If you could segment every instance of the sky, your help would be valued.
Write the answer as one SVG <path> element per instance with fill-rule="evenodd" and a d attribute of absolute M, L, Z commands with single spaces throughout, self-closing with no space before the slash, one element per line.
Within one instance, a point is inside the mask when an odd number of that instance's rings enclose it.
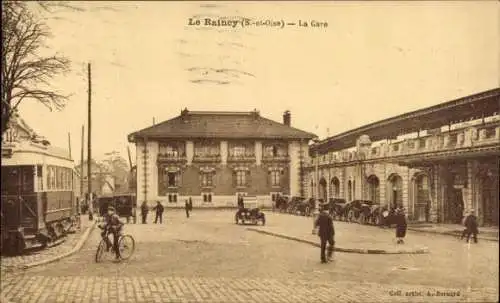
<path fill-rule="evenodd" d="M 135 165 L 135 147 L 127 142 L 127 135 L 156 123 L 173 118 L 184 108 L 192 110 L 239 111 L 259 110 L 262 116 L 281 122 L 284 110 L 290 110 L 294 127 L 317 134 L 321 138 L 399 114 L 494 88 L 499 86 L 499 5 L 497 1 L 354 2 L 186 2 L 73 2 L 83 11 L 59 10 L 46 20 L 54 35 L 47 42 L 48 47 L 44 52 L 64 55 L 72 61 L 72 72 L 54 79 L 53 86 L 71 96 L 64 110 L 51 112 L 42 105 L 28 101 L 20 105 L 21 116 L 38 132 L 56 146 L 67 147 L 70 132 L 73 158 L 79 159 L 82 125 L 87 125 L 87 62 L 92 64 L 92 140 L 93 156 L 99 160 L 106 152 L 116 150 L 126 159 L 129 145 Z M 309 26 L 287 25 L 283 27 L 259 26 L 205 26 L 205 18 L 237 20 L 245 19 L 291 23 L 307 22 Z M 189 25 L 189 18 L 200 19 L 201 26 Z M 311 27 L 311 21 L 327 23 L 327 27 Z"/>

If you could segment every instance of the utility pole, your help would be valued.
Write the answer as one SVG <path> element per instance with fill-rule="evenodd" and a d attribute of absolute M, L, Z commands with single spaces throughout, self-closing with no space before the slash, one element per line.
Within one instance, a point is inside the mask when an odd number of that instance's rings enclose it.
<path fill-rule="evenodd" d="M 81 154 L 80 173 L 80 199 L 82 199 L 84 195 L 84 188 L 83 190 L 84 184 L 84 177 L 83 173 L 84 163 L 83 165 L 84 159 L 84 125 L 82 125 L 81 138 Z"/>
<path fill-rule="evenodd" d="M 92 185 L 91 159 L 92 156 L 91 151 L 91 94 L 91 84 L 92 86 L 91 77 L 91 65 L 92 64 L 88 63 L 88 131 L 87 142 L 88 146 L 87 163 L 87 169 L 88 191 L 88 196 L 89 216 L 89 220 L 93 220 Z"/>

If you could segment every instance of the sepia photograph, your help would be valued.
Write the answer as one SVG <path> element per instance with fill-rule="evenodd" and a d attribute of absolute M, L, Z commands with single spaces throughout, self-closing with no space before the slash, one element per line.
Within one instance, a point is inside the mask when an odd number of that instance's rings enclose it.
<path fill-rule="evenodd" d="M 34 1 L 2 0 L 1 96 L 0 303 L 198 303 L 347 302 L 420 303 L 499 302 L 500 90 L 500 1 L 347 1 Z"/>

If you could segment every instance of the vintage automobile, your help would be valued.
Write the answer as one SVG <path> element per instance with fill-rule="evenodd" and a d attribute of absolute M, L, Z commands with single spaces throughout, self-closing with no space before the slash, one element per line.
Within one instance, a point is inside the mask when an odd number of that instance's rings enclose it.
<path fill-rule="evenodd" d="M 237 224 L 241 223 L 242 224 L 248 223 L 252 224 L 257 225 L 259 220 L 264 226 L 266 222 L 265 215 L 258 206 L 257 199 L 251 197 L 245 196 L 243 204 L 244 204 L 244 207 L 238 209 L 235 215 L 235 223 Z"/>
<path fill-rule="evenodd" d="M 123 193 L 122 194 L 106 195 L 101 196 L 97 198 L 97 204 L 96 206 L 99 210 L 99 214 L 101 217 L 105 215 L 109 206 L 113 206 L 115 209 L 117 214 L 121 217 L 125 217 L 128 224 L 132 218 L 134 224 L 136 221 L 136 199 L 135 194 Z"/>
<path fill-rule="evenodd" d="M 344 213 L 347 222 L 354 222 L 363 223 L 366 221 L 366 217 L 368 217 L 370 213 L 370 208 L 373 202 L 368 200 L 354 200 L 345 204 Z"/>
<path fill-rule="evenodd" d="M 329 214 L 336 220 L 341 220 L 345 219 L 344 212 L 345 214 L 344 209 L 347 203 L 345 199 L 341 198 L 330 198 L 328 202 L 328 204 Z"/>

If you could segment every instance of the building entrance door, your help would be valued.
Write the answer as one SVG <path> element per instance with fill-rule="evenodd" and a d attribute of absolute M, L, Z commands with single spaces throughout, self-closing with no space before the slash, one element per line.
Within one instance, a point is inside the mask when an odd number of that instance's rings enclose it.
<path fill-rule="evenodd" d="M 462 190 L 463 189 L 454 187 L 451 193 L 451 198 L 449 201 L 448 213 L 449 215 L 449 223 L 460 224 L 461 224 L 463 216 L 464 204 Z"/>
<path fill-rule="evenodd" d="M 490 226 L 499 226 L 499 207 L 498 188 L 495 187 L 494 179 L 488 176 L 482 177 L 481 184 L 482 189 L 481 192 L 481 201 L 482 217 L 483 225 Z"/>

